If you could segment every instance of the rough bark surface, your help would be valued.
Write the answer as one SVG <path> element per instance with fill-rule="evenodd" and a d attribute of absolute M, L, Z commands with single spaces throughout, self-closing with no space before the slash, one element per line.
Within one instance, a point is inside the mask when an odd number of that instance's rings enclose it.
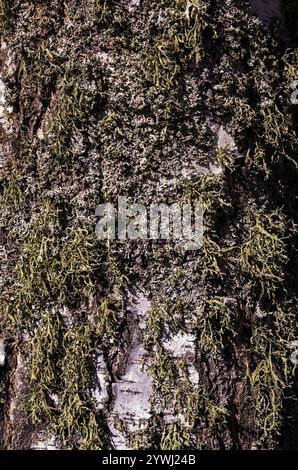
<path fill-rule="evenodd" d="M 214 449 L 297 448 L 296 367 L 290 358 L 297 332 L 295 235 L 297 231 L 296 160 L 298 146 L 295 111 L 290 103 L 291 83 L 298 78 L 297 52 L 290 45 L 282 6 L 279 1 L 197 0 L 88 0 L 14 1 L 0 0 L 1 47 L 0 62 L 1 292 L 0 346 L 0 447 L 4 449 Z M 204 245 L 200 250 L 186 251 L 183 243 L 147 240 L 97 241 L 95 208 L 106 201 L 117 206 L 118 196 L 126 196 L 130 203 L 199 203 L 204 206 Z"/>

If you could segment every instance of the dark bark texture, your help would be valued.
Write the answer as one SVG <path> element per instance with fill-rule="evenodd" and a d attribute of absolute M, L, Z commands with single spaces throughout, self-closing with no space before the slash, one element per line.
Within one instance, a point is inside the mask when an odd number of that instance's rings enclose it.
<path fill-rule="evenodd" d="M 290 41 L 294 41 L 293 3 L 227 0 L 0 0 L 1 49 L 0 54 L 0 200 L 1 309 L 0 320 L 0 448 L 7 449 L 250 449 L 297 448 L 297 359 L 297 249 L 297 110 L 290 100 L 293 82 L 298 79 L 298 56 Z M 187 250 L 180 240 L 99 240 L 95 234 L 97 205 L 104 203 L 118 204 L 118 196 L 125 196 L 129 204 L 201 204 L 204 208 L 204 243 L 200 250 Z"/>

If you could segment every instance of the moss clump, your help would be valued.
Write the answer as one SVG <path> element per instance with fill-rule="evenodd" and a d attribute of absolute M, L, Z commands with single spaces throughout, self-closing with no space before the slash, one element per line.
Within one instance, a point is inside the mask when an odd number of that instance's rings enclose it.
<path fill-rule="evenodd" d="M 27 200 L 24 179 L 22 175 L 13 162 L 7 165 L 7 173 L 4 181 L 3 182 L 3 191 L 1 191 L 1 206 L 8 216 L 10 216 L 17 211 L 24 209 Z"/>
<path fill-rule="evenodd" d="M 229 172 L 233 172 L 236 166 L 236 160 L 234 155 L 233 155 L 228 147 L 224 147 L 217 150 L 215 157 L 215 159 L 220 166 L 224 169 L 228 170 Z"/>
<path fill-rule="evenodd" d="M 274 448 L 281 424 L 281 415 L 283 395 L 283 391 L 285 388 L 285 383 L 280 378 L 276 368 L 273 365 L 271 355 L 261 360 L 252 373 L 250 377 L 254 402 L 256 409 L 256 420 L 261 436 L 258 442 L 262 445 L 266 444 Z"/>
<path fill-rule="evenodd" d="M 161 450 L 182 450 L 189 449 L 191 441 L 188 428 L 178 423 L 175 423 L 168 426 L 164 429 L 161 441 Z"/>
<path fill-rule="evenodd" d="M 174 5 L 170 2 L 162 2 L 157 11 L 160 14 L 160 7 L 163 12 L 162 26 L 157 34 L 153 44 L 149 44 L 146 50 L 146 57 L 143 63 L 143 69 L 146 79 L 154 83 L 157 87 L 163 91 L 171 91 L 176 90 L 180 82 L 182 67 L 188 66 L 190 62 L 199 63 L 203 56 L 203 31 L 206 26 L 206 5 L 200 0 L 175 0 Z"/>
<path fill-rule="evenodd" d="M 100 112 L 104 97 L 102 77 L 100 69 L 92 68 L 90 64 L 78 65 L 70 61 L 64 66 L 64 72 L 57 85 L 57 89 L 59 97 L 55 112 L 51 113 L 48 122 L 44 139 L 41 144 L 41 149 L 37 163 L 41 179 L 43 184 L 48 185 L 50 181 L 61 180 L 61 174 L 62 169 L 66 176 L 73 175 L 78 166 L 77 158 L 81 153 L 86 154 L 87 150 L 90 145 L 91 136 L 88 127 L 96 125 L 96 120 Z M 60 174 L 56 174 L 58 170 Z"/>
<path fill-rule="evenodd" d="M 119 4 L 119 3 L 113 0 L 93 0 L 93 16 L 98 31 L 108 30 L 108 33 L 112 36 L 121 43 L 122 35 L 125 34 L 127 35 L 129 31 L 129 21 L 127 13 L 125 13 L 124 9 Z M 115 37 L 117 34 L 119 37 Z"/>
<path fill-rule="evenodd" d="M 95 235 L 91 234 L 87 229 L 78 227 L 69 230 L 68 236 L 65 243 L 60 252 L 60 267 L 64 280 L 63 284 L 68 291 L 68 293 L 72 292 L 74 295 L 78 294 L 87 297 L 94 293 L 95 285 L 98 281 L 100 275 L 100 271 L 103 260 L 103 252 L 101 252 L 99 243 L 97 241 Z"/>
<path fill-rule="evenodd" d="M 219 175 L 205 175 L 188 183 L 185 189 L 184 199 L 186 203 L 199 204 L 204 208 L 204 241 L 202 249 L 202 257 L 203 273 L 206 278 L 213 276 L 219 277 L 223 277 L 224 254 L 233 248 L 229 246 L 224 246 L 218 230 L 217 223 L 218 220 L 228 216 L 228 212 L 231 205 L 230 199 L 228 195 L 227 187 L 223 178 Z"/>
<path fill-rule="evenodd" d="M 19 7 L 20 3 L 19 0 L 0 0 L 0 19 L 1 35 L 5 36 L 10 34 L 13 33 L 15 25 L 16 17 Z"/>
<path fill-rule="evenodd" d="M 33 422 L 46 422 L 67 448 L 101 449 L 108 444 L 108 439 L 101 416 L 97 415 L 93 408 L 87 391 L 91 385 L 90 367 L 89 363 L 94 349 L 91 330 L 85 326 L 79 326 L 66 331 L 59 317 L 53 314 L 47 314 L 42 320 L 37 329 L 32 343 L 31 378 L 31 388 L 28 400 L 31 418 Z"/>
<path fill-rule="evenodd" d="M 160 427 L 157 418 L 152 418 L 144 429 L 134 432 L 129 435 L 129 445 L 132 450 L 147 450 L 149 449 L 154 450 L 159 448 L 158 443 L 160 440 Z"/>
<path fill-rule="evenodd" d="M 157 346 L 157 350 L 155 355 L 155 359 L 154 363 L 151 368 L 152 375 L 155 380 L 156 388 L 160 389 L 165 399 L 172 396 L 172 387 L 176 380 L 177 376 L 177 371 L 174 363 L 169 352 L 165 348 L 161 346 Z"/>
<path fill-rule="evenodd" d="M 121 326 L 123 322 L 123 302 L 109 298 L 102 301 L 96 312 L 94 316 L 96 334 L 100 337 L 102 342 L 105 344 L 117 344 L 120 336 L 121 330 Z"/>
<path fill-rule="evenodd" d="M 297 301 L 294 297 L 293 299 L 288 299 L 275 307 L 271 314 L 258 321 L 251 338 L 251 358 L 250 363 L 249 376 L 251 387 L 251 397 L 255 412 L 255 417 L 258 428 L 258 438 L 255 443 L 262 448 L 275 448 L 278 444 L 281 434 L 283 422 L 283 415 L 286 403 L 293 399 L 294 393 L 292 388 L 294 379 L 289 359 L 290 355 L 290 344 L 297 336 L 297 323 L 295 310 Z"/>
<path fill-rule="evenodd" d="M 108 26 L 112 23 L 113 17 L 113 7 L 115 6 L 115 2 L 112 0 L 94 0 L 93 8 L 93 12 L 95 16 L 99 26 L 103 26 L 107 27 Z"/>
<path fill-rule="evenodd" d="M 207 431 L 208 438 L 209 437 L 217 433 L 226 432 L 228 437 L 229 429 L 230 413 L 228 407 L 221 404 L 217 402 L 214 398 L 212 393 L 210 393 L 206 387 L 202 385 L 199 385 L 197 390 L 198 398 L 198 412 L 196 425 L 199 429 L 202 425 Z M 206 443 L 199 440 L 197 444 L 197 448 L 207 448 Z M 226 445 L 228 449 L 229 438 L 227 438 Z"/>
<path fill-rule="evenodd" d="M 36 331 L 32 342 L 31 379 L 31 384 L 29 402 L 30 415 L 33 423 L 44 421 L 49 423 L 55 415 L 55 406 L 51 395 L 58 391 L 59 379 L 59 372 L 58 362 L 60 358 L 59 353 L 63 331 L 62 323 L 58 315 L 54 313 L 48 313 L 42 319 Z"/>
<path fill-rule="evenodd" d="M 150 311 L 149 318 L 147 324 L 146 332 L 144 334 L 144 341 L 146 348 L 151 349 L 155 345 L 161 343 L 164 338 L 168 335 L 176 334 L 183 331 L 187 331 L 186 322 L 189 315 L 189 310 L 188 301 L 181 299 L 173 305 L 170 301 L 162 303 L 156 303 Z"/>
<path fill-rule="evenodd" d="M 225 348 L 228 348 L 235 334 L 236 315 L 233 304 L 230 299 L 217 297 L 204 304 L 205 308 L 198 317 L 189 303 L 183 300 L 173 305 L 165 303 L 161 304 L 155 304 L 151 310 L 144 338 L 146 346 L 150 351 L 154 351 L 154 361 L 150 369 L 153 379 L 155 395 L 154 400 L 166 415 L 180 416 L 179 420 L 173 424 L 174 428 L 165 425 L 155 436 L 155 442 L 158 448 L 165 449 L 190 448 L 202 445 L 196 442 L 196 433 L 199 426 L 206 428 L 210 434 L 227 428 L 229 414 L 225 407 L 218 404 L 206 388 L 192 382 L 188 360 L 183 357 L 175 357 L 167 347 L 166 338 L 176 334 L 189 335 L 193 337 L 197 334 L 200 351 L 215 356 Z M 149 429 L 139 436 L 141 438 L 139 445 L 146 445 Z M 197 410 L 195 414 L 192 410 Z"/>
<path fill-rule="evenodd" d="M 146 54 L 146 61 L 143 66 L 146 79 L 152 81 L 159 89 L 166 90 L 176 89 L 178 85 L 178 80 L 180 68 L 175 59 L 175 49 L 172 48 L 171 42 L 164 39 L 161 39 L 156 41 L 154 45 L 150 49 L 150 53 Z"/>
<path fill-rule="evenodd" d="M 279 209 L 272 212 L 259 211 L 254 216 L 254 221 L 249 231 L 247 238 L 241 248 L 241 260 L 244 271 L 248 273 L 250 277 L 256 285 L 261 287 L 261 292 L 273 300 L 276 290 L 283 284 L 285 277 L 285 270 L 288 259 L 286 238 L 287 236 L 285 217 Z"/>
<path fill-rule="evenodd" d="M 32 231 L 32 237 L 28 242 L 24 250 L 25 256 L 20 260 L 19 270 L 24 292 L 32 292 L 33 282 L 35 287 L 35 293 L 39 299 L 44 298 L 52 298 L 59 302 L 64 300 L 67 292 L 71 291 L 74 295 L 78 292 L 85 296 L 90 295 L 94 287 L 92 276 L 100 267 L 101 256 L 97 251 L 95 236 L 90 236 L 87 230 L 83 229 L 78 229 L 72 230 L 66 242 L 59 252 L 55 251 L 56 246 L 50 243 L 55 241 L 40 234 L 38 230 L 39 228 L 44 229 L 43 225 L 36 230 L 36 226 Z"/>
<path fill-rule="evenodd" d="M 58 417 L 56 430 L 63 441 L 64 445 L 74 447 L 81 447 L 84 449 L 102 449 L 105 444 L 106 439 L 99 422 L 99 419 L 94 412 L 87 394 L 87 390 L 90 385 L 90 370 L 88 366 L 93 349 L 93 347 L 90 328 L 84 326 L 80 326 L 70 330 L 64 335 L 63 344 L 64 355 L 61 358 L 61 374 L 63 391 L 61 397 L 61 410 Z"/>
<path fill-rule="evenodd" d="M 215 297 L 204 302 L 198 312 L 197 323 L 197 327 L 198 339 L 200 346 L 204 352 L 215 355 L 222 351 L 226 347 L 228 347 L 228 341 L 231 341 L 235 335 L 236 313 L 235 313 L 233 304 L 230 300 L 223 297 Z"/>
<path fill-rule="evenodd" d="M 204 238 L 203 250 L 204 258 L 204 274 L 207 278 L 209 276 L 214 276 L 222 278 L 224 274 L 222 270 L 221 263 L 224 250 L 217 241 L 217 236 L 213 231 L 212 235 L 205 235 Z"/>
<path fill-rule="evenodd" d="M 61 283 L 61 279 L 58 262 L 55 251 L 55 235 L 59 229 L 59 211 L 49 203 L 45 203 L 38 218 L 32 224 L 29 232 L 22 248 L 22 254 L 14 267 L 14 271 L 13 283 L 18 286 L 18 290 L 15 296 L 7 296 L 2 306 L 6 322 L 12 326 L 21 325 L 22 321 L 27 324 L 29 319 L 40 313 L 39 308 L 52 297 L 63 298 L 64 287 Z"/>
<path fill-rule="evenodd" d="M 154 387 L 158 397 L 159 401 L 163 404 L 162 409 L 165 411 L 183 416 L 183 420 L 192 428 L 195 421 L 195 417 L 192 411 L 198 404 L 199 397 L 196 386 L 190 382 L 187 363 L 182 358 L 174 358 L 170 352 L 163 346 L 157 345 L 153 365 L 149 368 L 154 380 Z"/>
<path fill-rule="evenodd" d="M 22 255 L 17 265 L 17 269 L 22 287 L 19 294 L 19 305 L 16 311 L 26 312 L 30 317 L 30 307 L 34 304 L 37 299 L 42 302 L 47 300 L 53 296 L 62 300 L 64 293 L 64 288 L 55 251 L 55 235 L 58 228 L 59 230 L 59 213 L 56 208 L 46 203 L 41 215 L 32 225 L 28 236 L 23 248 Z"/>
<path fill-rule="evenodd" d="M 73 228 L 66 233 L 63 241 L 59 237 L 61 233 L 60 209 L 46 202 L 37 220 L 32 223 L 28 235 L 22 248 L 22 252 L 16 267 L 17 277 L 15 281 L 21 286 L 15 299 L 9 300 L 4 304 L 5 316 L 9 321 L 20 326 L 22 322 L 28 323 L 31 319 L 39 316 L 44 304 L 61 304 L 67 300 L 71 307 L 80 296 L 84 298 L 92 294 L 98 280 L 102 258 L 96 238 L 85 229 L 79 228 Z"/>
<path fill-rule="evenodd" d="M 176 0 L 175 9 L 175 14 L 178 21 L 177 36 L 175 37 L 175 41 L 182 51 L 186 51 L 186 56 L 188 60 L 193 60 L 196 64 L 200 62 L 203 56 L 203 39 L 202 37 L 204 29 L 207 25 L 207 8 L 205 3 L 200 0 Z"/>

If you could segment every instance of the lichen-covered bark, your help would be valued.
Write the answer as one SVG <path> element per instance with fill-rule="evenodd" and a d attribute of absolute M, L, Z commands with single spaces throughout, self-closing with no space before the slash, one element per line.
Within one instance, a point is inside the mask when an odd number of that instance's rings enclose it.
<path fill-rule="evenodd" d="M 290 361 L 291 343 L 297 338 L 295 235 L 297 203 L 296 197 L 297 145 L 294 110 L 289 101 L 291 83 L 298 78 L 297 54 L 288 47 L 283 21 L 278 24 L 270 15 L 283 10 L 276 5 L 260 19 L 253 15 L 263 3 L 232 0 L 185 0 L 133 1 L 91 0 L 12 1 L 0 0 L 1 44 L 0 116 L 1 146 L 1 297 L 0 340 L 5 347 L 5 364 L 0 366 L 0 442 L 3 449 L 214 449 L 295 448 L 297 421 L 295 367 Z M 99 242 L 95 235 L 95 208 L 104 201 L 117 205 L 119 195 L 142 204 L 198 202 L 205 207 L 203 249 L 187 252 L 182 243 L 148 240 Z"/>

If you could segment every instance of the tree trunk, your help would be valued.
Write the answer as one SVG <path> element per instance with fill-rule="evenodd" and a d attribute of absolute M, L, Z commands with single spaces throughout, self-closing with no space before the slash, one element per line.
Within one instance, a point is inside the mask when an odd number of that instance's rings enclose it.
<path fill-rule="evenodd" d="M 0 349 L 0 447 L 6 449 L 248 449 L 297 448 L 296 361 L 297 339 L 295 234 L 297 225 L 296 170 L 297 139 L 294 109 L 290 101 L 291 85 L 298 76 L 297 54 L 291 49 L 280 2 L 230 0 L 60 0 L 40 1 L 0 0 L 1 48 L 0 64 L 1 284 Z M 192 249 L 182 240 L 141 237 L 140 222 L 134 238 L 102 240 L 94 230 L 100 219 L 96 207 L 107 202 L 117 208 L 120 195 L 128 204 L 143 204 L 148 211 L 151 204 L 196 204 L 204 207 L 204 240 L 201 249 Z"/>

